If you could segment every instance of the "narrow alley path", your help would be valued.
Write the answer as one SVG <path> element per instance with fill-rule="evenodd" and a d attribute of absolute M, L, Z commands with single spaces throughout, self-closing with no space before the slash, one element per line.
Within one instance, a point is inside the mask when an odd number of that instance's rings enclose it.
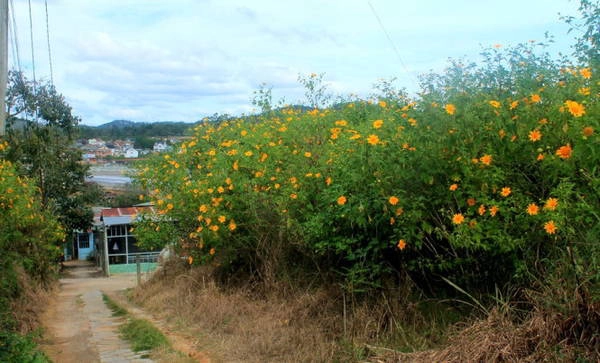
<path fill-rule="evenodd" d="M 42 319 L 45 330 L 46 341 L 42 348 L 54 362 L 59 363 L 131 363 L 149 363 L 153 360 L 143 358 L 131 350 L 128 344 L 119 337 L 118 329 L 119 319 L 113 317 L 111 312 L 105 304 L 102 297 L 102 292 L 113 292 L 136 286 L 136 275 L 116 275 L 109 278 L 102 277 L 94 265 L 83 261 L 68 261 L 66 265 L 66 276 L 60 279 L 60 290 L 48 307 Z"/>

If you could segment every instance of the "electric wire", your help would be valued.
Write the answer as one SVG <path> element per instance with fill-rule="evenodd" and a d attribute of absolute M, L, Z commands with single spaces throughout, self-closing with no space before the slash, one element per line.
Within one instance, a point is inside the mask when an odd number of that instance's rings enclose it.
<path fill-rule="evenodd" d="M 411 81 L 416 88 L 418 88 L 416 79 L 413 74 L 410 73 L 400 54 L 400 53 L 395 43 L 389 34 L 384 25 L 381 19 L 375 9 L 370 0 L 367 1 L 367 2 L 372 12 L 375 17 L 392 48 L 405 72 L 407 73 Z"/>
<path fill-rule="evenodd" d="M 30 33 L 31 50 L 32 64 L 32 72 L 34 88 L 34 93 L 37 93 L 35 92 L 36 84 L 36 77 L 35 60 L 34 45 L 33 24 L 33 22 L 31 0 L 28 0 L 29 19 Z"/>
<path fill-rule="evenodd" d="M 15 18 L 15 13 L 13 0 L 10 0 L 9 7 L 10 5 L 9 12 L 11 19 L 9 23 L 9 29 L 11 32 L 11 43 L 13 50 L 13 61 L 19 73 L 23 72 L 22 71 L 20 56 L 19 46 L 18 39 L 18 33 L 17 26 Z"/>
<path fill-rule="evenodd" d="M 33 24 L 33 20 L 32 13 L 31 0 L 28 0 L 29 12 L 30 37 L 31 45 L 32 68 L 33 84 L 32 82 L 33 93 L 35 97 L 37 94 L 37 83 L 36 79 L 35 58 L 34 47 Z M 39 110 L 36 104 L 34 114 L 36 122 L 39 120 Z"/>
<path fill-rule="evenodd" d="M 47 0 L 45 0 L 45 4 L 46 26 L 47 43 L 48 57 L 49 62 L 50 80 L 52 86 L 53 84 L 53 65 L 52 61 L 51 44 L 50 38 L 49 21 L 48 7 Z"/>

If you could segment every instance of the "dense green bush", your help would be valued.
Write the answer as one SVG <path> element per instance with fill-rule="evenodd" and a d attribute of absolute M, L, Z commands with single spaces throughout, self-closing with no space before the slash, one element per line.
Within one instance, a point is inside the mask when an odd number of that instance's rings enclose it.
<path fill-rule="evenodd" d="M 307 276 L 315 273 L 326 280 L 339 275 L 343 284 L 353 292 L 375 287 L 396 274 L 407 272 L 423 287 L 435 291 L 445 277 L 468 289 L 484 292 L 509 283 L 524 284 L 564 266 L 596 289 L 598 265 L 600 148 L 598 132 L 600 119 L 598 63 L 583 56 L 576 63 L 566 58 L 554 59 L 543 52 L 543 45 L 530 43 L 508 48 L 497 47 L 485 51 L 480 65 L 453 61 L 444 73 L 422 76 L 419 97 L 410 98 L 384 84 L 379 99 L 354 101 L 323 109 L 305 111 L 289 108 L 266 112 L 261 116 L 196 126 L 194 137 L 172 153 L 151 159 L 140 167 L 137 179 L 148 191 L 163 218 L 149 217 L 136 228 L 142 244 L 159 247 L 170 241 L 188 255 L 190 263 L 216 263 L 229 277 L 253 275 L 266 280 L 301 270 Z M 310 91 L 324 93 L 319 75 L 312 74 L 302 84 L 310 84 L 308 100 L 319 98 Z M 596 27 L 597 16 L 587 24 Z M 598 50 L 597 42 L 588 46 Z"/>
<path fill-rule="evenodd" d="M 59 246 L 64 241 L 64 231 L 54 216 L 42 209 L 39 195 L 34 183 L 27 178 L 19 176 L 10 162 L 0 159 L 0 249 L 2 253 L 0 257 L 0 361 L 13 362 L 46 362 L 46 358 L 36 351 L 32 336 L 20 334 L 20 325 L 15 316 L 13 309 L 15 303 L 22 294 L 24 287 L 17 271 L 24 271 L 31 279 L 33 283 L 47 283 L 52 280 L 58 266 L 56 262 L 61 250 Z M 0 155 L 8 147 L 7 143 L 0 143 Z"/>

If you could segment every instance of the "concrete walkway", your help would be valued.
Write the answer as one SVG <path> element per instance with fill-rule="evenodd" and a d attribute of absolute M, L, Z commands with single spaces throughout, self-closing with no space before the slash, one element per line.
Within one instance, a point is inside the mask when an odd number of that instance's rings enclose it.
<path fill-rule="evenodd" d="M 47 340 L 41 347 L 54 362 L 61 363 L 131 363 L 149 363 L 154 361 L 143 357 L 141 353 L 134 353 L 126 342 L 119 337 L 118 328 L 123 318 L 113 317 L 111 312 L 105 304 L 102 298 L 102 292 L 114 292 L 136 286 L 136 275 L 117 275 L 110 278 L 100 277 L 100 272 L 91 264 L 81 261 L 70 261 L 65 263 L 66 271 L 66 276 L 60 280 L 60 290 L 55 299 L 49 306 L 43 318 Z"/>

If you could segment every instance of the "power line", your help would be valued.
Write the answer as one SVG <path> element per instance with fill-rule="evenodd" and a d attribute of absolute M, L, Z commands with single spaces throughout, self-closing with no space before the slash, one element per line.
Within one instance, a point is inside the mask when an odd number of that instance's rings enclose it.
<path fill-rule="evenodd" d="M 28 0 L 29 10 L 30 35 L 31 46 L 32 66 L 33 84 L 32 84 L 34 96 L 37 96 L 37 83 L 36 79 L 35 60 L 34 48 L 33 25 L 33 20 L 32 13 L 31 0 Z M 40 120 L 39 119 L 39 108 L 35 104 L 35 111 L 34 116 L 36 121 Z"/>
<path fill-rule="evenodd" d="M 10 8 L 9 12 L 11 17 L 11 21 L 10 25 L 12 37 L 13 54 L 15 59 L 12 61 L 16 61 L 16 66 L 19 72 L 22 72 L 22 68 L 21 66 L 19 46 L 17 34 L 18 34 L 17 25 L 15 18 L 15 10 L 13 0 L 10 0 Z"/>
<path fill-rule="evenodd" d="M 409 71 L 406 65 L 403 61 L 399 51 L 395 43 L 390 36 L 385 27 L 382 21 L 378 15 L 375 9 L 370 0 L 367 1 L 367 2 L 372 12 L 379 24 L 382 30 L 390 44 L 398 59 L 405 71 L 409 76 L 411 81 L 415 87 L 417 87 L 417 83 L 414 77 Z"/>
<path fill-rule="evenodd" d="M 32 67 L 33 81 L 34 93 L 36 93 L 36 78 L 35 61 L 34 46 L 33 27 L 32 8 L 31 4 L 31 0 L 28 0 L 29 12 L 30 37 L 31 47 Z"/>
<path fill-rule="evenodd" d="M 48 55 L 50 71 L 50 79 L 52 86 L 53 84 L 53 65 L 52 61 L 51 44 L 50 39 L 49 20 L 48 9 L 47 0 L 45 0 L 45 7 L 46 23 L 46 27 L 47 43 Z"/>

